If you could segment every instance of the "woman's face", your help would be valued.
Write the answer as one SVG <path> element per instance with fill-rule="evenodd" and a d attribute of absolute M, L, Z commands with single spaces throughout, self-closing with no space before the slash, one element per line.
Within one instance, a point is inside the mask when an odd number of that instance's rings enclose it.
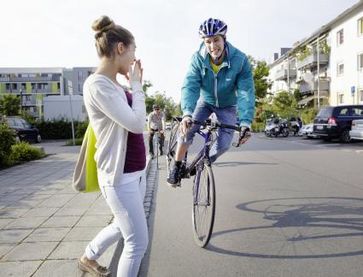
<path fill-rule="evenodd" d="M 132 65 L 134 62 L 136 58 L 135 57 L 136 46 L 135 43 L 132 43 L 127 47 L 123 45 L 125 44 L 119 43 L 118 48 L 118 53 L 119 69 L 119 73 L 123 75 L 125 75 L 128 73 L 130 65 Z M 122 44 L 121 46 L 119 45 Z"/>
<path fill-rule="evenodd" d="M 208 52 L 211 56 L 213 60 L 215 60 L 219 58 L 222 54 L 224 49 L 224 45 L 225 45 L 224 39 L 221 35 L 217 35 L 217 36 L 208 37 L 204 38 L 204 43 L 206 47 Z"/>

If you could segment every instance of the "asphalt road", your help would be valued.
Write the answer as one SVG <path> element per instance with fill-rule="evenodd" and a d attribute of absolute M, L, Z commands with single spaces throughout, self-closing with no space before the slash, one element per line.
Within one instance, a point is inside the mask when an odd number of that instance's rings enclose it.
<path fill-rule="evenodd" d="M 181 188 L 175 189 L 165 186 L 165 165 L 161 164 L 158 189 L 154 202 L 150 235 L 150 249 L 142 264 L 140 276 L 156 277 L 169 276 L 294 276 L 363 277 L 363 142 L 344 145 L 339 143 L 326 143 L 319 140 L 306 140 L 299 138 L 267 138 L 257 133 L 248 143 L 239 149 L 232 149 L 218 160 L 214 165 L 214 172 L 217 185 L 217 205 L 216 220 L 213 235 L 207 249 L 200 249 L 194 244 L 191 221 L 191 180 L 184 180 Z"/>

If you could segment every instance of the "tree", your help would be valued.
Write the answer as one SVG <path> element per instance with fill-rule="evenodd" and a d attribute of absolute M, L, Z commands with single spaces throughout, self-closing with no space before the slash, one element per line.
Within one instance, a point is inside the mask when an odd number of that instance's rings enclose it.
<path fill-rule="evenodd" d="M 256 106 L 261 106 L 263 102 L 268 93 L 267 90 L 271 88 L 272 82 L 270 82 L 267 78 L 269 74 L 269 69 L 266 62 L 264 61 L 258 61 L 253 58 L 254 57 L 248 56 L 253 71 L 253 75 L 255 87 L 256 95 Z"/>
<path fill-rule="evenodd" d="M 0 96 L 0 114 L 10 116 L 19 115 L 20 109 L 20 99 L 18 96 L 10 94 L 2 94 L 4 95 Z"/>
<path fill-rule="evenodd" d="M 284 118 L 288 118 L 292 116 L 296 116 L 298 110 L 297 107 L 297 102 L 293 94 L 287 91 L 281 91 L 277 93 L 273 99 L 272 104 L 272 109 L 274 113 L 280 117 Z"/>

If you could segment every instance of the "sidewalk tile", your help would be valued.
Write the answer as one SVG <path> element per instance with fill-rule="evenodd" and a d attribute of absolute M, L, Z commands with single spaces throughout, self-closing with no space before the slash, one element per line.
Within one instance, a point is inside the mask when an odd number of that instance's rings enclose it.
<path fill-rule="evenodd" d="M 47 227 L 45 228 L 54 227 L 73 227 L 79 219 L 81 217 L 77 216 L 52 216 L 45 222 L 40 226 L 43 227 Z"/>
<path fill-rule="evenodd" d="M 11 223 L 4 228 L 6 229 L 25 229 L 36 228 L 44 222 L 48 217 L 23 217 L 15 220 Z"/>
<path fill-rule="evenodd" d="M 0 229 L 2 229 L 6 227 L 9 223 L 14 221 L 14 219 L 2 218 L 0 218 Z"/>
<path fill-rule="evenodd" d="M 28 217 L 33 217 L 31 216 L 38 217 L 48 217 L 54 214 L 58 209 L 59 208 L 35 208 L 30 210 L 28 210 L 30 211 L 23 216 Z"/>
<path fill-rule="evenodd" d="M 5 208 L 0 210 L 0 218 L 17 218 L 27 213 L 30 209 L 23 209 L 9 208 Z"/>
<path fill-rule="evenodd" d="M 40 207 L 58 207 L 58 208 L 63 206 L 74 197 L 74 195 L 68 194 L 59 194 L 52 196 L 48 199 L 42 202 L 39 206 Z"/>
<path fill-rule="evenodd" d="M 59 209 L 55 215 L 56 216 L 80 216 L 84 214 L 87 210 L 87 207 L 77 208 L 68 208 L 62 207 L 64 208 Z"/>
<path fill-rule="evenodd" d="M 84 252 L 86 247 L 90 241 L 70 241 L 68 242 L 62 241 L 55 250 L 49 257 L 48 259 L 78 259 Z"/>
<path fill-rule="evenodd" d="M 64 241 L 91 241 L 98 233 L 100 231 L 104 228 L 102 227 L 74 227 L 66 236 L 64 239 Z"/>
<path fill-rule="evenodd" d="M 75 259 L 73 260 L 49 260 L 45 261 L 33 276 L 36 277 L 50 277 L 48 276 L 57 277 L 63 277 L 67 276 L 72 277 L 78 277 L 82 276 L 83 272 L 78 269 L 77 260 Z"/>
<path fill-rule="evenodd" d="M 79 222 L 77 223 L 76 227 L 103 227 L 108 225 L 111 221 L 113 217 L 112 215 L 99 215 L 95 216 L 83 216 Z"/>
<path fill-rule="evenodd" d="M 38 260 L 45 259 L 53 250 L 56 246 L 57 246 L 58 242 L 31 242 L 27 243 L 22 243 L 17 246 L 11 251 L 6 255 L 4 256 L 2 260 L 5 261 L 15 261 L 34 260 Z"/>
<path fill-rule="evenodd" d="M 0 244 L 0 258 L 6 254 L 12 249 L 17 246 L 15 245 L 17 244 Z"/>
<path fill-rule="evenodd" d="M 41 261 L 25 261 L 21 262 L 4 262 L 0 263 L 0 268 L 1 276 L 3 277 L 14 276 L 25 277 L 30 276 L 34 273 L 41 263 Z"/>
<path fill-rule="evenodd" d="M 31 234 L 25 239 L 25 242 L 52 242 L 50 241 L 58 242 L 62 240 L 66 235 L 69 232 L 70 228 L 38 228 Z"/>
<path fill-rule="evenodd" d="M 11 229 L 7 230 L 1 230 L 0 233 L 0 243 L 18 243 L 20 242 L 32 232 L 32 229 Z"/>

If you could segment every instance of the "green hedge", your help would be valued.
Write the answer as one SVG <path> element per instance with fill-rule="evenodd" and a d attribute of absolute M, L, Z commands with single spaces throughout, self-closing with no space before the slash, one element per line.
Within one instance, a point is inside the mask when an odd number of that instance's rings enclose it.
<path fill-rule="evenodd" d="M 29 143 L 25 142 L 20 142 L 11 146 L 10 162 L 11 161 L 15 163 L 29 161 L 39 159 L 45 156 L 45 154 L 43 150 L 39 148 L 30 145 Z"/>
<path fill-rule="evenodd" d="M 0 166 L 6 166 L 9 162 L 9 156 L 11 152 L 11 146 L 16 143 L 15 139 L 15 135 L 14 131 L 9 128 L 6 124 L 2 123 L 0 123 Z"/>
<path fill-rule="evenodd" d="M 55 121 L 44 121 L 36 123 L 35 125 L 39 130 L 42 137 L 42 139 L 68 139 L 72 138 L 72 131 L 71 122 L 64 120 L 59 120 Z M 83 137 L 85 132 L 88 125 L 88 122 L 74 122 L 75 136 L 77 138 L 81 138 Z"/>

